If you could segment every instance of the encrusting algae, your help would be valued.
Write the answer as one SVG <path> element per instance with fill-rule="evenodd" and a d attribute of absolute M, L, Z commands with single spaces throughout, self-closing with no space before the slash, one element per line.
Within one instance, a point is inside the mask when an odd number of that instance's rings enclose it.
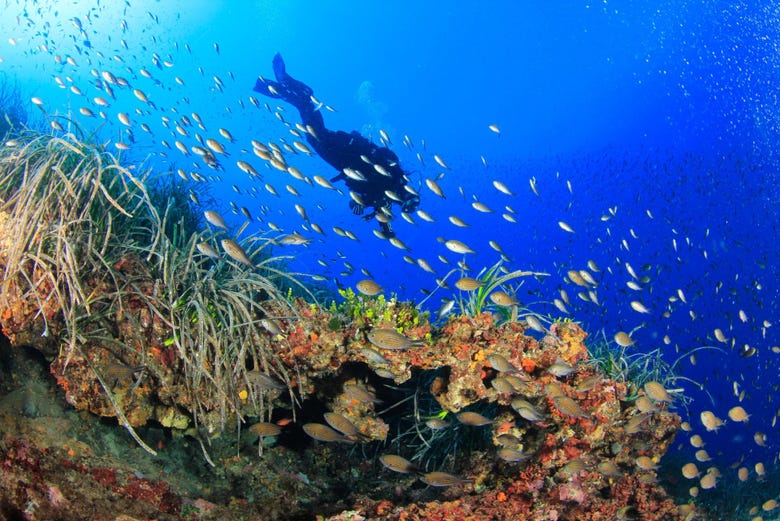
<path fill-rule="evenodd" d="M 471 308 L 479 312 L 454 316 L 437 328 L 414 305 L 382 296 L 378 285 L 362 280 L 357 293 L 344 291 L 345 302 L 326 307 L 279 289 L 296 285 L 269 262 L 268 241 L 247 246 L 213 233 L 171 227 L 174 239 L 165 234 L 167 224 L 141 188 L 128 194 L 113 184 L 85 203 L 87 211 L 99 200 L 106 215 L 146 214 L 153 246 L 142 256 L 112 243 L 110 230 L 94 256 L 105 275 L 74 274 L 70 289 L 85 299 L 79 307 L 57 297 L 59 279 L 46 272 L 62 268 L 25 260 L 15 272 L 9 265 L 26 255 L 9 244 L 8 235 L 26 215 L 14 203 L 14 189 L 8 181 L 3 186 L 0 264 L 7 276 L 0 305 L 3 332 L 13 344 L 37 347 L 51 362 L 50 370 L 72 406 L 104 416 L 115 416 L 140 444 L 145 444 L 135 430 L 152 421 L 197 440 L 207 461 L 218 467 L 231 458 L 271 458 L 288 442 L 309 459 L 308 475 L 328 474 L 328 467 L 355 460 L 341 457 L 332 446 L 350 447 L 380 442 L 365 462 L 353 468 L 355 496 L 339 506 L 356 508 L 365 519 L 462 519 L 477 511 L 480 519 L 585 519 L 596 512 L 603 518 L 675 519 L 681 516 L 656 481 L 657 462 L 668 449 L 681 422 L 668 408 L 674 399 L 658 382 L 645 383 L 644 392 L 653 402 L 638 409 L 624 382 L 610 380 L 589 361 L 584 332 L 576 323 L 517 320 L 516 300 L 494 284 L 461 279 L 458 283 L 486 303 L 490 294 L 501 312 Z M 258 450 L 234 455 L 214 447 L 212 440 L 231 437 L 243 422 Z M 219 291 L 209 293 L 203 279 L 189 279 L 202 265 L 219 274 Z M 66 154 L 101 154 L 81 144 L 66 144 Z M 40 214 L 33 224 L 41 229 L 51 224 L 52 215 Z M 708 488 L 718 477 L 708 473 L 701 477 L 701 488 Z M 29 250 L 43 247 L 33 233 L 24 246 Z M 688 479 L 700 476 L 694 464 L 683 472 Z M 220 258 L 202 254 L 204 240 Z M 127 185 L 139 187 L 145 182 L 128 175 Z M 707 427 L 717 428 L 715 418 L 701 417 Z M 243 322 L 238 309 L 251 306 Z M 227 256 L 217 253 L 220 240 Z M 6 181 L 17 174 L 3 171 Z M 478 294 L 488 285 L 493 293 Z M 435 495 L 427 486 L 443 489 Z"/>

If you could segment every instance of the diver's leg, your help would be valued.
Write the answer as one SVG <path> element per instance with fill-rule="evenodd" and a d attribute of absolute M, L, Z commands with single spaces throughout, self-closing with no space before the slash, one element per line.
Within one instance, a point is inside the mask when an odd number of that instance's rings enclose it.
<path fill-rule="evenodd" d="M 313 135 L 309 142 L 313 144 L 328 133 L 318 106 L 314 104 L 312 97 L 314 91 L 308 85 L 291 77 L 286 71 L 286 67 L 283 59 L 278 52 L 273 58 L 272 63 L 276 81 L 259 77 L 253 90 L 271 98 L 280 98 L 296 107 L 300 114 L 303 124 L 310 127 L 310 131 Z"/>
<path fill-rule="evenodd" d="M 284 87 L 285 92 L 284 99 L 297 107 L 299 103 L 313 104 L 311 97 L 314 91 L 309 86 L 302 82 L 291 77 L 286 71 L 285 65 L 281 56 L 278 52 L 274 57 L 272 63 L 273 69 L 278 83 Z"/>
<path fill-rule="evenodd" d="M 254 87 L 253 91 L 257 92 L 265 96 L 273 98 L 283 98 L 282 93 L 283 89 L 281 85 L 277 82 L 260 77 L 259 76 Z"/>

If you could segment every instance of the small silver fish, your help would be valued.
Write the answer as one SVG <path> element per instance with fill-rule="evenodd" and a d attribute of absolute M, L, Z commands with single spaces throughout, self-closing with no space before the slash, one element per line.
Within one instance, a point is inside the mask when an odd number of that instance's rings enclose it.
<path fill-rule="evenodd" d="M 420 478 L 425 484 L 435 487 L 446 487 L 463 484 L 470 483 L 474 481 L 473 479 L 467 479 L 461 478 L 455 475 L 443 472 L 430 472 L 422 475 Z"/>
<path fill-rule="evenodd" d="M 254 265 L 240 245 L 231 239 L 222 239 L 221 244 L 226 253 L 233 259 L 254 269 Z"/>
<path fill-rule="evenodd" d="M 557 377 L 562 377 L 566 376 L 570 374 L 574 371 L 574 367 L 573 367 L 561 359 L 557 359 L 552 365 L 548 367 L 547 372 Z"/>
<path fill-rule="evenodd" d="M 250 384 L 254 385 L 266 390 L 282 390 L 287 388 L 287 385 L 274 376 L 262 371 L 254 370 L 245 372 L 246 377 Z"/>
<path fill-rule="evenodd" d="M 330 427 L 326 425 L 318 423 L 307 423 L 302 427 L 305 433 L 316 440 L 326 442 L 336 442 L 353 443 L 348 438 Z"/>
<path fill-rule="evenodd" d="M 283 236 L 278 239 L 279 243 L 283 245 L 308 245 L 311 241 L 311 239 L 302 236 L 296 232 Z"/>
<path fill-rule="evenodd" d="M 379 457 L 381 463 L 387 468 L 392 471 L 404 474 L 419 471 L 419 466 L 400 456 L 391 454 L 385 454 Z"/>
<path fill-rule="evenodd" d="M 207 221 L 214 226 L 222 229 L 227 230 L 227 226 L 223 218 L 215 211 L 209 210 L 204 211 L 204 215 Z"/>
<path fill-rule="evenodd" d="M 209 244 L 205 242 L 199 242 L 196 246 L 199 252 L 204 255 L 219 260 L 220 256 L 216 249 Z"/>
<path fill-rule="evenodd" d="M 416 346 L 422 345 L 422 341 L 414 341 L 393 329 L 385 328 L 373 328 L 368 334 L 368 340 L 374 345 L 382 349 L 395 350 L 404 350 Z"/>

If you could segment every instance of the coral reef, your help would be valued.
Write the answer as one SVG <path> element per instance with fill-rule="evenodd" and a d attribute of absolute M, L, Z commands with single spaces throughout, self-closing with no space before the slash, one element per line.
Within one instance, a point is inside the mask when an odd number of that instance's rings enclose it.
<path fill-rule="evenodd" d="M 93 518 L 101 518 L 100 502 L 112 497 L 140 516 L 208 518 L 204 511 L 277 518 L 315 512 L 341 519 L 675 519 L 681 516 L 656 481 L 656 464 L 672 443 L 680 422 L 666 401 L 652 402 L 640 412 L 634 401 L 645 392 L 602 373 L 585 348 L 586 333 L 573 321 L 554 321 L 546 328 L 531 314 L 522 315 L 503 284 L 531 273 L 501 273 L 497 266 L 488 270 L 473 297 L 461 302 L 460 314 L 435 327 L 412 303 L 342 291 L 343 302 L 325 306 L 295 295 L 307 293 L 270 252 L 271 242 L 257 237 L 237 247 L 248 262 L 197 254 L 214 246 L 217 235 L 171 224 L 167 211 L 154 208 L 141 180 L 116 166 L 118 174 L 106 182 L 102 154 L 80 143 L 32 141 L 23 148 L 29 167 L 47 175 L 52 163 L 39 163 L 39 155 L 56 154 L 63 191 L 74 185 L 103 187 L 75 198 L 76 215 L 42 211 L 33 214 L 18 205 L 30 202 L 38 189 L 28 190 L 14 165 L 0 177 L 0 267 L 5 275 L 0 300 L 0 323 L 14 350 L 27 345 L 41 352 L 60 390 L 75 409 L 117 419 L 145 451 L 162 456 L 166 444 L 160 435 L 199 449 L 210 468 L 205 479 L 228 479 L 231 489 L 185 490 L 172 481 L 135 476 L 128 465 L 96 463 L 88 447 L 78 451 L 56 447 L 27 431 L 4 438 L 0 458 L 8 473 L 0 481 L 0 498 L 8 511 L 30 512 L 30 518 L 75 517 L 79 493 L 66 484 L 88 475 L 96 484 Z M 397 474 L 377 464 L 377 456 L 395 452 L 412 462 Z M 141 224 L 126 236 L 111 231 L 130 211 Z M 80 272 L 69 251 L 76 248 L 88 259 Z M 282 496 L 298 498 L 280 512 L 277 498 Z M 246 427 L 274 423 L 272 434 Z M 112 242 L 123 240 L 136 246 L 124 248 Z M 49 186 L 45 195 L 50 204 L 55 198 Z M 68 469 L 65 477 L 56 475 L 55 468 Z M 14 242 L 24 227 L 24 242 Z"/>

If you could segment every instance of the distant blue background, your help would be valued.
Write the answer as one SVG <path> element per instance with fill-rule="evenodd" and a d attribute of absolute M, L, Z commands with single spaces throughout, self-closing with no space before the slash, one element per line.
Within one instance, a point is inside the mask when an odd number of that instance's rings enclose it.
<path fill-rule="evenodd" d="M 694 399 L 689 420 L 700 433 L 699 411 L 712 408 L 722 418 L 737 401 L 732 391 L 735 379 L 747 393 L 743 405 L 753 416 L 749 425 L 726 425 L 720 435 L 703 434 L 723 471 L 742 456 L 770 465 L 778 446 L 778 428 L 770 426 L 777 409 L 778 357 L 770 348 L 779 344 L 777 139 L 778 22 L 773 2 L 699 2 L 493 2 L 481 7 L 472 2 L 130 2 L 130 6 L 79 4 L 41 8 L 12 3 L 2 16 L 2 33 L 17 42 L 0 42 L 0 71 L 19 81 L 25 95 L 42 97 L 48 114 L 70 114 L 87 129 L 99 123 L 76 114 L 98 94 L 90 70 L 109 70 L 145 92 L 160 110 L 154 111 L 120 88 L 97 137 L 102 140 L 127 139 L 115 113 L 130 112 L 136 143 L 127 157 L 162 170 L 173 166 L 222 178 L 209 184 L 223 214 L 237 226 L 244 220 L 231 214 L 228 200 L 244 206 L 267 222 L 315 239 L 309 248 L 293 248 L 296 269 L 350 285 L 363 278 L 363 267 L 389 292 L 420 301 L 422 289 L 433 290 L 435 277 L 402 260 L 403 252 L 372 236 L 374 225 L 355 218 L 347 207 L 347 198 L 268 169 L 251 152 L 251 138 L 264 142 L 295 139 L 263 103 L 294 124 L 299 118 L 293 107 L 261 97 L 259 110 L 248 101 L 257 74 L 271 77 L 271 56 L 281 51 L 291 74 L 310 85 L 318 98 L 339 111 L 323 113 L 329 129 L 359 130 L 376 141 L 384 128 L 422 197 L 422 208 L 435 216 L 437 223 L 393 223 L 399 238 L 412 248 L 408 255 L 427 260 L 442 277 L 450 268 L 436 259 L 441 254 L 454 264 L 460 259 L 435 239 L 461 239 L 479 253 L 466 259 L 474 274 L 499 260 L 487 242 L 495 239 L 513 261 L 507 268 L 547 271 L 552 276 L 542 284 L 529 279 L 517 295 L 537 313 L 559 315 L 551 303 L 562 287 L 570 294 L 572 316 L 592 332 L 636 331 L 637 352 L 663 347 L 670 362 L 701 345 L 717 345 L 712 330 L 720 327 L 739 349 L 744 343 L 758 348 L 758 356 L 742 360 L 735 350 L 699 352 L 695 366 L 684 356 L 677 370 L 706 389 L 679 382 Z M 218 173 L 161 146 L 161 140 L 196 142 L 172 135 L 160 120 L 194 112 L 203 117 L 208 136 L 221 140 L 216 128 L 228 128 L 237 140 L 220 160 L 227 170 Z M 579 288 L 562 280 L 569 269 L 584 269 L 591 258 L 601 267 L 598 306 L 577 299 Z M 332 177 L 336 172 L 318 158 L 288 157 L 288 162 L 310 176 Z M 625 262 L 652 280 L 641 293 L 628 289 Z M 237 159 L 247 160 L 264 173 L 263 183 L 252 182 L 234 166 Z M 326 237 L 302 229 L 295 202 L 326 231 Z M 434 196 L 422 182 L 440 174 L 446 200 Z M 78 16 L 94 49 L 87 51 L 69 17 Z M 359 244 L 333 234 L 332 225 L 351 230 L 360 238 Z M 54 76 L 80 87 L 86 98 L 57 87 Z M 490 186 L 493 179 L 502 180 L 516 195 L 508 197 Z M 768 434 L 768 448 L 760 448 L 751 440 L 756 430 Z M 470 207 L 475 197 L 496 211 L 482 215 Z M 74 56 L 79 66 L 56 65 L 53 55 Z M 428 303 L 434 311 L 452 291 L 440 290 Z M 154 52 L 175 66 L 161 70 L 150 63 Z M 628 306 L 636 298 L 652 310 L 640 316 Z M 472 225 L 465 231 L 446 222 L 452 214 Z M 514 208 L 517 224 L 501 219 L 505 204 Z M 160 80 L 159 87 L 137 73 L 142 66 Z M 452 169 L 445 172 L 432 160 L 437 153 Z M 236 194 L 234 184 L 244 192 L 255 185 L 258 197 Z M 411 152 L 400 144 L 405 133 L 415 142 Z M 668 301 L 683 289 L 688 304 Z M 540 198 L 529 190 L 530 177 L 536 177 Z M 561 231 L 556 222 L 565 220 L 577 233 Z M 303 196 L 294 199 L 283 186 L 293 185 Z M 224 81 L 224 93 L 214 89 L 214 75 Z M 617 215 L 605 223 L 600 218 L 615 206 Z M 271 183 L 281 197 L 269 194 L 262 184 Z M 146 122 L 155 134 L 147 136 L 138 126 Z M 744 325 L 736 316 L 741 308 L 750 319 Z M 121 33 L 119 19 L 127 20 L 129 31 Z M 500 136 L 487 128 L 498 124 Z M 422 152 L 425 167 L 414 156 Z"/>

